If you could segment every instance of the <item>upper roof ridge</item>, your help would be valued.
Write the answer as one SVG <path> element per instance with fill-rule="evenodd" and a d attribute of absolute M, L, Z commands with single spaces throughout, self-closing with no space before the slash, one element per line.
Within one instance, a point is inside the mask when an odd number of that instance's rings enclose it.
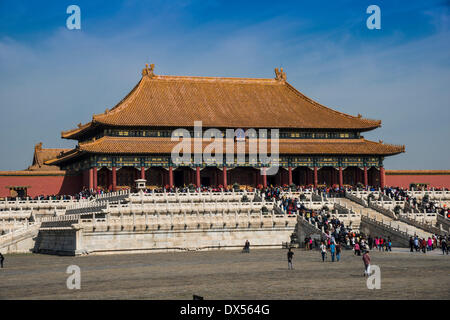
<path fill-rule="evenodd" d="M 286 73 L 281 69 L 275 71 L 276 77 L 271 79 L 265 78 L 216 77 L 194 76 L 156 75 L 154 72 L 155 65 L 147 65 L 142 71 L 142 77 L 132 90 L 112 108 L 102 113 L 93 115 L 90 122 L 72 130 L 62 132 L 63 138 L 75 138 L 100 125 L 127 126 L 187 127 L 197 120 L 202 120 L 204 125 L 214 127 L 293 128 L 307 129 L 354 130 L 365 131 L 375 129 L 381 125 L 381 121 L 365 119 L 360 116 L 352 116 L 324 106 L 301 93 L 286 81 Z"/>
<path fill-rule="evenodd" d="M 168 75 L 156 75 L 150 79 L 155 80 L 165 80 L 184 81 L 188 80 L 189 81 L 199 81 L 212 82 L 219 81 L 223 82 L 256 83 L 265 83 L 276 84 L 280 83 L 275 79 L 267 78 L 253 78 L 231 77 L 224 77 L 202 76 L 190 76 Z"/>

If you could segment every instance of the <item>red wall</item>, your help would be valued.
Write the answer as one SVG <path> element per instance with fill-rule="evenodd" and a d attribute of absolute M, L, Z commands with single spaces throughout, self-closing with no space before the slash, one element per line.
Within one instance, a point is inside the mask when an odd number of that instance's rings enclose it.
<path fill-rule="evenodd" d="M 428 187 L 441 188 L 446 188 L 450 189 L 450 174 L 412 174 L 392 175 L 386 172 L 386 186 L 396 186 L 405 188 L 409 187 L 411 183 L 424 183 L 428 184 Z"/>
<path fill-rule="evenodd" d="M 81 183 L 82 181 L 81 176 L 65 176 L 61 175 L 47 176 L 42 176 L 36 175 L 30 176 L 22 175 L 24 176 L 16 175 L 6 175 L 4 176 L 0 176 L 0 197 L 6 197 L 10 196 L 10 191 L 6 186 L 31 186 L 28 189 L 28 196 L 33 197 L 40 195 L 72 195 L 78 193 L 81 189 Z"/>

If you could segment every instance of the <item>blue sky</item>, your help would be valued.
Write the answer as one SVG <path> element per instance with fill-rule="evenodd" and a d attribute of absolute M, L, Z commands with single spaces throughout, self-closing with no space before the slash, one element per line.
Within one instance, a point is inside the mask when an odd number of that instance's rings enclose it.
<path fill-rule="evenodd" d="M 157 74 L 272 78 L 274 67 L 283 67 L 287 74 L 288 81 L 304 94 L 331 108 L 354 115 L 361 113 L 364 117 L 382 120 L 382 128 L 363 134 L 368 139 L 406 145 L 406 153 L 385 159 L 387 169 L 449 169 L 450 103 L 450 1 L 379 1 L 191 1 L 44 1 L 0 0 L 0 151 L 0 170 L 24 169 L 31 164 L 34 145 L 42 140 L 44 147 L 73 147 L 76 142 L 60 139 L 60 133 L 90 120 L 93 114 L 112 107 L 126 95 L 140 79 L 140 73 L 145 63 L 155 63 Z M 66 7 L 76 3 L 81 9 L 81 30 L 67 30 L 66 25 Z M 381 30 L 369 30 L 366 26 L 366 8 L 373 3 L 381 8 Z"/>

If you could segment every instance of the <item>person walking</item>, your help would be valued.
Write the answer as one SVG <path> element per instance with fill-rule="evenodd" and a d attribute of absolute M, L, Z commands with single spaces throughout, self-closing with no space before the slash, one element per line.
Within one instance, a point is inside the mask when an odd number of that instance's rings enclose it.
<path fill-rule="evenodd" d="M 249 253 L 250 245 L 250 243 L 247 239 L 244 246 L 244 251 L 245 253 Z"/>
<path fill-rule="evenodd" d="M 448 254 L 447 243 L 445 237 L 443 237 L 441 241 L 441 246 L 443 254 L 443 256 L 446 252 L 448 256 Z"/>
<path fill-rule="evenodd" d="M 424 237 L 421 241 L 421 244 L 422 252 L 425 253 L 427 252 L 427 242 Z"/>
<path fill-rule="evenodd" d="M 410 252 L 413 252 L 414 245 L 414 241 L 412 236 L 410 236 L 409 243 L 410 248 Z"/>
<path fill-rule="evenodd" d="M 335 260 L 335 251 L 336 247 L 334 242 L 331 242 L 330 246 L 330 250 L 332 262 L 336 261 Z"/>
<path fill-rule="evenodd" d="M 365 267 L 364 276 L 370 276 L 370 265 L 371 259 L 369 255 L 369 251 L 368 250 L 363 254 L 362 259 Z"/>
<path fill-rule="evenodd" d="M 325 261 L 327 252 L 327 248 L 324 242 L 322 241 L 320 248 L 323 262 Z"/>
<path fill-rule="evenodd" d="M 337 243 L 336 246 L 336 257 L 338 263 L 340 261 L 341 247 L 340 243 Z"/>
<path fill-rule="evenodd" d="M 4 258 L 4 257 L 0 252 L 0 264 L 1 268 L 3 268 Z"/>
<path fill-rule="evenodd" d="M 387 244 L 387 250 L 391 252 L 392 252 L 392 243 L 390 237 L 388 237 Z"/>
<path fill-rule="evenodd" d="M 418 252 L 419 250 L 419 240 L 417 234 L 414 239 L 414 243 L 415 251 Z"/>
<path fill-rule="evenodd" d="M 354 248 L 354 254 L 359 256 L 361 255 L 360 246 L 358 242 L 356 242 Z"/>
<path fill-rule="evenodd" d="M 433 247 L 433 242 L 431 238 L 432 237 L 428 237 L 427 246 L 428 244 L 427 249 L 427 251 L 432 251 Z"/>
<path fill-rule="evenodd" d="M 292 257 L 293 259 L 294 251 L 293 253 L 290 247 L 289 250 L 287 254 L 288 264 L 288 270 L 293 270 Z"/>

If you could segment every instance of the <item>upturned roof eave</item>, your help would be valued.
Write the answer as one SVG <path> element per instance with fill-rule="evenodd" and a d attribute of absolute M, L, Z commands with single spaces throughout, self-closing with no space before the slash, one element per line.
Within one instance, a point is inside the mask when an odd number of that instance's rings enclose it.
<path fill-rule="evenodd" d="M 71 149 L 71 150 L 53 159 L 50 159 L 44 162 L 45 165 L 58 165 L 63 162 L 80 156 L 85 153 L 85 152 L 79 149 L 80 148 L 74 148 L 76 149 Z"/>
<path fill-rule="evenodd" d="M 329 108 L 306 96 L 286 81 L 263 78 L 233 78 L 211 77 L 192 77 L 174 76 L 154 75 L 150 77 L 144 74 L 139 81 L 129 93 L 118 103 L 110 110 L 107 110 L 103 113 L 93 115 L 93 121 L 104 125 L 122 127 L 132 126 L 151 127 L 170 127 L 167 125 L 156 123 L 149 123 L 149 124 L 132 122 L 118 123 L 115 119 L 110 116 L 117 113 L 126 112 L 127 108 L 143 89 L 144 85 L 149 81 L 156 81 L 160 80 L 171 81 L 175 80 L 180 81 L 216 81 L 249 82 L 263 82 L 285 86 L 295 93 L 299 98 L 308 102 L 316 107 L 327 111 L 350 120 L 352 124 L 348 125 L 299 127 L 291 125 L 284 126 L 264 125 L 252 125 L 251 128 L 272 128 L 307 129 L 347 130 L 353 130 L 363 132 L 373 130 L 381 126 L 381 121 L 363 118 L 361 115 L 354 116 Z M 228 128 L 231 127 L 219 124 L 208 124 L 208 126 L 219 128 Z M 179 127 L 187 127 L 184 124 Z M 236 124 L 236 128 L 241 127 Z M 240 126 L 244 128 L 249 126 Z M 197 119 L 200 121 L 203 119 Z"/>
<path fill-rule="evenodd" d="M 301 139 L 292 141 L 289 139 L 279 139 L 280 150 L 280 154 L 330 155 L 334 154 L 339 155 L 365 155 L 388 156 L 399 154 L 405 152 L 405 145 L 400 145 L 384 144 L 382 141 L 378 142 L 367 140 L 363 138 L 357 139 Z M 169 138 L 130 137 L 110 137 L 106 136 L 94 141 L 80 143 L 79 150 L 87 153 L 100 154 L 160 154 L 171 153 L 160 149 L 158 145 L 162 146 L 168 144 L 177 144 Z M 298 148 L 304 147 L 304 144 L 312 144 L 324 149 L 321 151 L 308 150 L 310 151 L 295 150 L 295 143 Z M 356 149 L 344 151 L 340 149 L 344 146 L 356 146 Z M 125 149 L 123 143 L 133 146 Z M 211 142 L 203 142 L 203 147 Z M 146 143 L 156 143 L 157 145 L 149 145 Z M 336 144 L 330 148 L 329 143 Z M 370 147 L 376 145 L 376 150 Z M 194 143 L 194 138 L 190 143 Z M 269 141 L 267 145 L 271 145 Z M 310 148 L 314 149 L 314 145 Z"/>

